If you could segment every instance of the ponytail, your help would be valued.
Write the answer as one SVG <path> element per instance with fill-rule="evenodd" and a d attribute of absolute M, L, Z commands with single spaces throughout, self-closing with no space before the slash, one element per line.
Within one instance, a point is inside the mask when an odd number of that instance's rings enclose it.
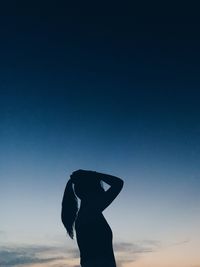
<path fill-rule="evenodd" d="M 76 217 L 78 209 L 78 203 L 76 195 L 75 196 L 74 191 L 72 185 L 72 180 L 70 179 L 67 183 L 64 193 L 62 203 L 62 207 L 61 216 L 62 222 L 64 225 L 70 237 L 73 239 L 74 235 L 74 224 Z"/>

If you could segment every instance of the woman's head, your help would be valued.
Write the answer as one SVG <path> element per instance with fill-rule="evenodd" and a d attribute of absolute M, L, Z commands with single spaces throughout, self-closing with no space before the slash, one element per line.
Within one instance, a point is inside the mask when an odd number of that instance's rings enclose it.
<path fill-rule="evenodd" d="M 101 180 L 97 177 L 96 177 L 95 173 L 91 171 L 86 171 L 80 170 L 75 172 L 70 176 L 74 185 L 74 190 L 77 196 L 82 200 L 89 200 L 99 196 L 104 192 L 103 184 Z"/>

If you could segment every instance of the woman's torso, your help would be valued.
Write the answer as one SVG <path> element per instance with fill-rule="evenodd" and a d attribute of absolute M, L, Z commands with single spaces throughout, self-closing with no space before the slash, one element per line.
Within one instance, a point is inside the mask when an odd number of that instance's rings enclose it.
<path fill-rule="evenodd" d="M 76 236 L 78 245 L 80 252 L 80 260 L 81 266 L 89 266 L 93 264 L 93 267 L 99 266 L 110 267 L 116 267 L 115 260 L 113 251 L 112 240 L 113 236 L 112 231 L 109 225 L 101 212 L 97 211 L 94 209 L 80 209 L 75 223 Z"/>

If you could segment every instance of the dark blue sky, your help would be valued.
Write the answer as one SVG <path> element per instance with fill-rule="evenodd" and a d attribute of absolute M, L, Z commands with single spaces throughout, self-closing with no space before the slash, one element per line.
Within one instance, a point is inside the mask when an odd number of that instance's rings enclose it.
<path fill-rule="evenodd" d="M 62 131 L 71 125 L 76 130 L 82 125 L 86 128 L 92 126 L 93 131 L 122 131 L 125 135 L 129 135 L 130 131 L 138 132 L 142 129 L 156 132 L 169 129 L 177 136 L 188 136 L 188 131 L 195 136 L 198 126 L 197 120 L 199 115 L 198 99 L 199 95 L 199 49 L 200 41 L 195 14 L 190 12 L 189 8 L 183 6 L 176 14 L 176 6 L 173 11 L 166 7 L 140 6 L 107 6 L 107 10 L 104 6 L 69 6 L 61 2 L 56 4 L 42 2 L 41 6 L 28 4 L 16 4 L 2 11 L 1 22 L 1 101 L 1 105 L 3 121 L 8 123 L 10 116 L 16 122 L 26 122 L 26 127 L 30 127 L 29 132 L 41 130 L 60 125 Z"/>
<path fill-rule="evenodd" d="M 190 144 L 195 150 L 199 145 L 199 104 L 199 49 L 200 41 L 195 14 L 185 7 L 176 13 L 176 7 L 172 10 L 162 7 L 124 6 L 107 6 L 107 9 L 99 6 L 69 6 L 63 3 L 54 4 L 42 2 L 41 6 L 16 4 L 6 9 L 1 18 L 1 110 L 4 144 L 10 136 L 9 143 L 16 143 L 15 135 L 18 141 L 27 139 L 38 147 L 38 143 L 50 142 L 52 138 L 64 144 L 66 139 L 85 136 L 94 141 L 101 137 L 105 147 L 109 147 L 112 137 L 119 143 L 130 142 L 130 147 L 134 135 L 135 145 L 139 147 L 145 143 L 154 144 L 161 149 L 168 150 L 168 143 L 173 142 L 173 150 L 182 149 L 184 154 L 191 149 Z"/>
<path fill-rule="evenodd" d="M 1 169 L 1 200 L 5 214 L 2 228 L 8 234 L 7 239 L 12 241 L 12 231 L 25 231 L 22 240 L 25 241 L 38 234 L 51 232 L 62 233 L 59 219 L 60 203 L 67 177 L 74 169 L 83 168 L 111 173 L 124 177 L 126 186 L 120 198 L 108 215 L 117 231 L 119 240 L 158 238 L 163 242 L 173 240 L 177 241 L 197 235 L 194 225 L 197 220 L 196 211 L 199 200 L 198 189 L 199 185 L 200 133 L 200 108 L 199 104 L 200 94 L 200 49 L 199 26 L 195 12 L 186 6 L 171 9 L 163 6 L 109 6 L 85 5 L 69 6 L 63 3 L 43 2 L 39 4 L 14 4 L 1 9 L 0 28 L 0 127 L 1 149 L 0 161 Z M 191 219 L 189 225 L 195 232 L 187 232 L 187 223 L 183 224 L 181 233 L 180 226 L 186 215 Z M 126 222 L 118 221 L 118 213 L 131 217 Z M 34 220 L 35 216 L 43 221 L 48 218 L 49 228 Z M 25 211 L 28 215 L 30 221 L 25 223 L 23 217 Z M 125 230 L 133 226 L 132 236 Z M 169 223 L 167 230 L 162 228 L 164 222 Z M 148 230 L 145 224 L 148 220 L 152 229 Z M 170 227 L 174 227 L 175 234 L 170 233 Z M 6 213 L 11 208 L 16 211 L 12 213 Z M 27 207 L 31 205 L 33 209 L 30 213 Z M 129 213 L 129 209 L 134 210 L 133 214 Z M 49 200 L 44 204 L 44 198 Z"/>

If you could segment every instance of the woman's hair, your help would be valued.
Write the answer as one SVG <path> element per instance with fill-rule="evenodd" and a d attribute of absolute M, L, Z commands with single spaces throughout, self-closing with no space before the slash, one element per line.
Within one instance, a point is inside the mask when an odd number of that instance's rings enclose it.
<path fill-rule="evenodd" d="M 70 179 L 67 183 L 64 193 L 64 194 L 62 202 L 62 206 L 61 217 L 63 223 L 70 237 L 73 239 L 74 235 L 74 224 L 78 210 L 78 201 L 73 189 L 72 180 Z"/>

